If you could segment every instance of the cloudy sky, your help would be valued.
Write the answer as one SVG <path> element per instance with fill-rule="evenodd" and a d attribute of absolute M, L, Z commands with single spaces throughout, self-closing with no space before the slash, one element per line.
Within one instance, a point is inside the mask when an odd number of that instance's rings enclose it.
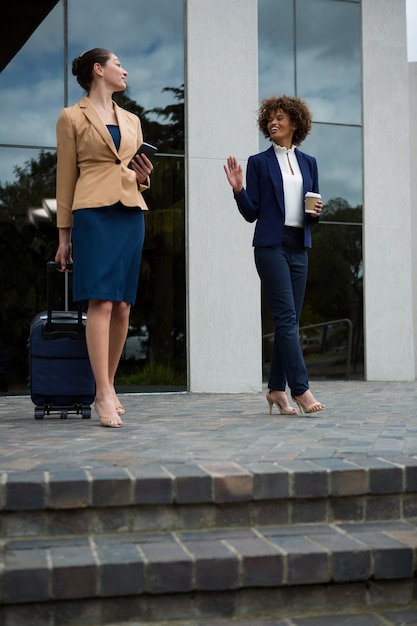
<path fill-rule="evenodd" d="M 408 54 L 408 60 L 410 61 L 417 62 L 417 0 L 406 0 L 407 14 L 407 32 Z"/>

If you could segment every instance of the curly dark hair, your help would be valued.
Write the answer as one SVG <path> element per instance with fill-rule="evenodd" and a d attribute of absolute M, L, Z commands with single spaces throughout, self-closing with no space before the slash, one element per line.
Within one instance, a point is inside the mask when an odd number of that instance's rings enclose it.
<path fill-rule="evenodd" d="M 89 92 L 93 79 L 93 67 L 97 62 L 104 67 L 112 54 L 112 52 L 103 48 L 94 48 L 83 53 L 72 61 L 72 74 L 76 77 L 77 81 L 85 91 Z"/>
<path fill-rule="evenodd" d="M 268 118 L 279 109 L 285 112 L 289 117 L 293 125 L 296 126 L 292 140 L 295 145 L 300 145 L 311 131 L 312 123 L 312 115 L 306 103 L 298 97 L 294 97 L 283 95 L 281 96 L 272 96 L 261 101 L 258 112 L 258 125 L 265 138 L 269 138 L 268 125 Z"/>

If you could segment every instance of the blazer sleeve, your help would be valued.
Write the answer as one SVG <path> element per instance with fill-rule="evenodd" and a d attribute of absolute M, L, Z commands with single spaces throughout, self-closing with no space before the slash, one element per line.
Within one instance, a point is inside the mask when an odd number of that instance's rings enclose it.
<path fill-rule="evenodd" d="M 240 194 L 233 194 L 239 210 L 245 220 L 252 223 L 257 220 L 259 211 L 259 175 L 257 163 L 255 158 L 252 155 L 248 160 L 246 175 L 246 189 L 242 189 Z"/>
<path fill-rule="evenodd" d="M 319 188 L 319 182 L 318 169 L 317 162 L 315 157 L 309 156 L 309 162 L 311 174 L 312 179 L 311 190 L 316 193 L 320 193 Z M 310 225 L 316 225 L 320 220 L 320 216 L 314 217 L 310 214 L 307 215 L 307 220 Z"/>
<path fill-rule="evenodd" d="M 75 188 L 78 176 L 77 157 L 76 141 L 73 126 L 67 110 L 63 109 L 58 119 L 56 130 L 57 136 L 57 173 L 56 177 L 57 189 L 57 224 L 58 228 L 72 227 L 72 208 Z"/>

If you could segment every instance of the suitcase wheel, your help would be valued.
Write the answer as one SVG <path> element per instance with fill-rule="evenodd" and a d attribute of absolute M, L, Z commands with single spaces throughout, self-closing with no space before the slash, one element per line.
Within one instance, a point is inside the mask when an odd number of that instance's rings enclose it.
<path fill-rule="evenodd" d="M 34 413 L 34 418 L 37 419 L 44 419 L 44 409 L 42 408 L 35 408 Z"/>
<path fill-rule="evenodd" d="M 60 418 L 63 419 L 67 419 L 68 415 L 68 411 L 64 409 L 60 410 Z"/>
<path fill-rule="evenodd" d="M 87 407 L 89 408 L 83 408 L 81 412 L 83 420 L 84 419 L 90 419 L 91 417 L 91 408 Z"/>

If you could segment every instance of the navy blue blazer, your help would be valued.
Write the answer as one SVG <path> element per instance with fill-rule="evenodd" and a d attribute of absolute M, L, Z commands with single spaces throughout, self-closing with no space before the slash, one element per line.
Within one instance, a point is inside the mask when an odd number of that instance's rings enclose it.
<path fill-rule="evenodd" d="M 285 211 L 283 179 L 273 145 L 267 150 L 248 158 L 246 177 L 246 188 L 239 194 L 234 196 L 240 212 L 249 223 L 257 221 L 253 239 L 253 246 L 260 247 L 278 246 L 281 242 L 284 230 Z M 319 194 L 318 170 L 315 158 L 304 153 L 296 148 L 295 153 L 302 174 L 304 194 L 309 190 Z M 304 214 L 304 244 L 307 249 L 312 246 L 310 226 L 318 222 L 319 218 L 311 217 L 311 214 Z"/>

